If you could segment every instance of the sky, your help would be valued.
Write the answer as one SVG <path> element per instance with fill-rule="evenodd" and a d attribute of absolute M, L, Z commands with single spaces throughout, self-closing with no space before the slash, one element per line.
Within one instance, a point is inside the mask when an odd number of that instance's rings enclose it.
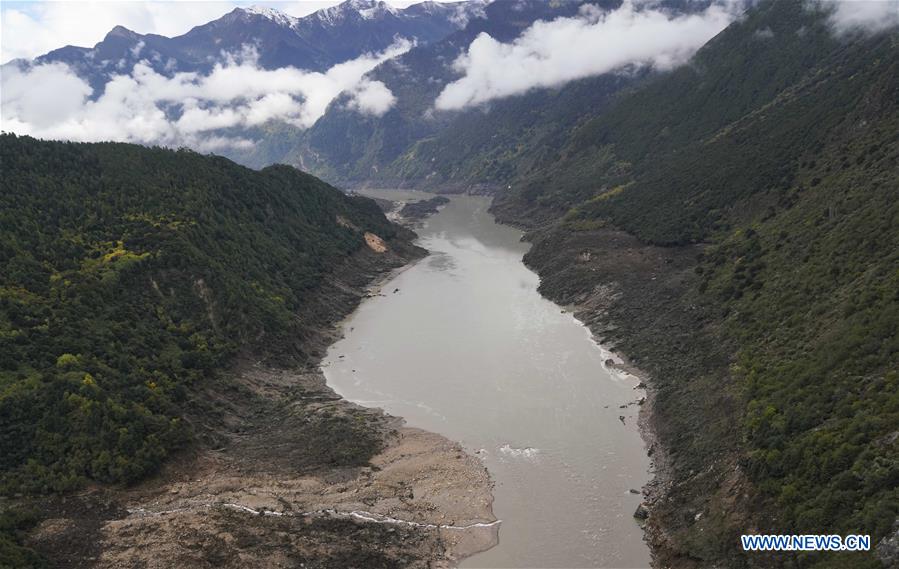
<path fill-rule="evenodd" d="M 193 27 L 215 19 L 237 7 L 255 5 L 272 7 L 294 16 L 301 17 L 323 8 L 338 4 L 338 0 L 235 1 L 207 0 L 173 0 L 150 2 L 127 0 L 86 1 L 81 0 L 44 2 L 3 0 L 0 4 L 0 63 L 16 58 L 31 58 L 66 45 L 91 47 L 103 39 L 107 32 L 119 24 L 139 33 L 155 33 L 171 37 L 185 33 Z M 390 5 L 404 7 L 417 2 L 413 0 L 389 0 Z"/>

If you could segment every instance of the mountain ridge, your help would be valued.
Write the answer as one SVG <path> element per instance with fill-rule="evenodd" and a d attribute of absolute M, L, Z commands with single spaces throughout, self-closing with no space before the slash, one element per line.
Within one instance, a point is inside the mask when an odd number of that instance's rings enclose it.
<path fill-rule="evenodd" d="M 289 66 L 312 71 L 323 71 L 334 65 L 366 54 L 382 51 L 391 45 L 398 36 L 424 43 L 435 41 L 454 31 L 476 11 L 478 4 L 458 3 L 432 5 L 426 2 L 397 10 L 378 0 L 347 1 L 300 18 L 291 16 L 273 8 L 239 7 L 210 22 L 195 26 L 183 34 L 171 37 L 154 34 L 142 34 L 117 25 L 94 47 L 64 46 L 28 61 L 18 60 L 4 64 L 25 67 L 47 63 L 65 63 L 89 83 L 98 97 L 112 74 L 129 73 L 137 62 L 146 61 L 158 73 L 168 76 L 177 71 L 207 71 L 227 52 L 238 53 L 246 45 L 255 45 L 259 53 L 259 63 L 265 70 Z"/>

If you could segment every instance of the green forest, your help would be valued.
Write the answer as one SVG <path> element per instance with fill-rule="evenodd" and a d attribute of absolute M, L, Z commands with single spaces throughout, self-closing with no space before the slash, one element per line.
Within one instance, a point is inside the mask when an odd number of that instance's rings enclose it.
<path fill-rule="evenodd" d="M 0 391 L 0 469 L 3 493 L 67 491 L 90 481 L 127 484 L 156 469 L 163 459 L 190 439 L 191 433 L 181 419 L 181 410 L 193 386 L 230 364 L 239 353 L 259 354 L 281 362 L 306 360 L 303 342 L 320 316 L 304 302 L 332 269 L 364 245 L 362 230 L 369 230 L 389 239 L 395 231 L 371 200 L 349 197 L 314 178 L 289 167 L 274 166 L 257 173 L 219 157 L 115 143 L 85 144 L 39 141 L 26 137 L 0 136 L 0 160 L 4 174 L 0 205 Z"/>

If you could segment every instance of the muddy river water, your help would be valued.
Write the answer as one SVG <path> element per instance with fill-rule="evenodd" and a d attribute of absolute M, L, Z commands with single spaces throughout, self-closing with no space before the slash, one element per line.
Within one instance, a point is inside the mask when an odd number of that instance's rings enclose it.
<path fill-rule="evenodd" d="M 482 459 L 495 481 L 494 513 L 502 522 L 497 547 L 466 560 L 462 567 L 647 567 L 651 558 L 632 515 L 641 497 L 630 492 L 648 481 L 649 458 L 637 429 L 637 379 L 606 368 L 604 361 L 610 357 L 573 316 L 537 294 L 538 277 L 521 263 L 528 246 L 520 241 L 521 231 L 497 224 L 488 211 L 489 200 L 476 196 L 454 196 L 450 203 L 418 229 L 419 243 L 432 254 L 399 274 L 381 287 L 380 295 L 365 301 L 346 323 L 345 338 L 332 346 L 323 365 L 329 385 L 346 398 L 405 418 L 409 425 L 434 431 L 458 441 Z M 425 194 L 378 192 L 379 197 L 421 199 Z"/>

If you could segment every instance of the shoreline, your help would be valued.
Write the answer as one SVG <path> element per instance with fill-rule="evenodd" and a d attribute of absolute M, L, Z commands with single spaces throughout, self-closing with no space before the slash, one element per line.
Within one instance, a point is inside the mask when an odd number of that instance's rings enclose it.
<path fill-rule="evenodd" d="M 694 458 L 671 444 L 676 432 L 683 433 L 688 425 L 672 421 L 671 398 L 675 397 L 688 406 L 691 402 L 686 394 L 671 395 L 672 385 L 683 385 L 680 378 L 701 372 L 724 355 L 721 343 L 715 343 L 703 319 L 705 312 L 696 308 L 689 291 L 696 255 L 702 245 L 667 248 L 645 245 L 629 234 L 609 228 L 566 233 L 554 225 L 529 230 L 525 237 L 535 245 L 526 256 L 526 264 L 541 276 L 540 294 L 560 304 L 571 306 L 578 319 L 590 329 L 593 335 L 619 355 L 624 369 L 637 375 L 646 385 L 646 399 L 639 412 L 638 424 L 652 464 L 651 479 L 642 489 L 643 503 L 636 513 L 644 530 L 644 539 L 650 547 L 652 567 L 690 567 L 692 562 L 685 554 L 679 532 L 698 523 L 705 527 L 705 536 L 718 530 L 712 523 L 710 494 L 682 486 L 686 477 L 703 476 L 710 487 L 717 473 L 693 464 L 685 468 L 685 461 Z M 695 410 L 681 416 L 701 421 L 707 416 Z M 739 473 L 722 458 L 723 470 Z M 688 338 L 694 348 L 688 353 L 682 349 Z M 663 388 L 665 399 L 660 402 L 660 392 Z"/>
<path fill-rule="evenodd" d="M 589 312 L 589 308 L 583 304 L 568 304 L 563 307 L 577 322 L 583 326 L 603 355 L 605 363 L 603 367 L 612 373 L 629 376 L 639 382 L 633 389 L 642 391 L 642 395 L 637 402 L 640 407 L 638 414 L 637 429 L 643 441 L 645 451 L 650 460 L 649 479 L 641 488 L 643 500 L 634 513 L 634 522 L 643 529 L 644 537 L 652 559 L 652 567 L 657 565 L 657 553 L 654 546 L 664 533 L 649 519 L 654 505 L 664 497 L 666 490 L 673 482 L 670 460 L 667 450 L 661 443 L 654 423 L 654 408 L 658 394 L 651 375 L 630 362 L 626 355 L 618 352 L 604 345 L 594 330 L 583 319 Z"/>

